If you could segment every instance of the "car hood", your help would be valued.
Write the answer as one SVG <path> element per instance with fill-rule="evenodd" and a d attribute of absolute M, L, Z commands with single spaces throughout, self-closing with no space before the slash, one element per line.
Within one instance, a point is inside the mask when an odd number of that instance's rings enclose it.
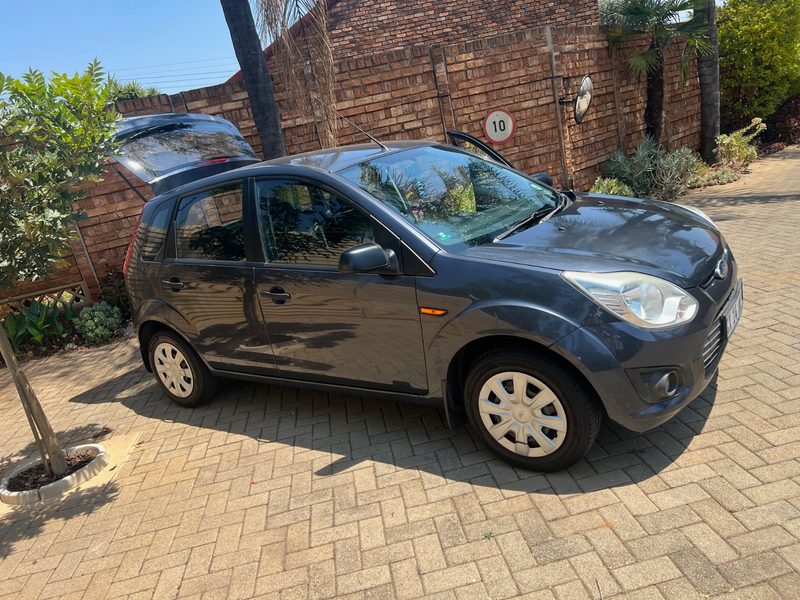
<path fill-rule="evenodd" d="M 498 242 L 465 250 L 462 256 L 562 270 L 608 272 L 625 270 L 644 273 L 660 277 L 683 287 L 694 287 L 711 274 L 724 249 L 721 233 L 709 222 L 682 207 L 660 202 L 591 194 L 579 194 L 575 202 L 552 217 Z"/>

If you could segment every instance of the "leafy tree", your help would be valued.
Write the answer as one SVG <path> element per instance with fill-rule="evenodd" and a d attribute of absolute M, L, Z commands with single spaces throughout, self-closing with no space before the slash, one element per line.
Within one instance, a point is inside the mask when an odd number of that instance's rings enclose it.
<path fill-rule="evenodd" d="M 754 118 L 765 118 L 772 114 L 779 105 L 795 93 L 800 92 L 800 0 L 730 0 L 718 11 L 721 81 L 721 95 L 724 129 L 729 131 L 750 122 Z"/>
<path fill-rule="evenodd" d="M 644 37 L 644 47 L 635 48 L 627 58 L 628 66 L 636 76 L 645 76 L 647 84 L 647 98 L 644 119 L 646 126 L 646 135 L 658 141 L 661 137 L 664 88 L 665 54 L 674 42 L 683 41 L 684 47 L 681 56 L 681 78 L 684 83 L 688 73 L 688 61 L 691 56 L 711 52 L 713 48 L 708 40 L 707 33 L 708 28 L 702 12 L 705 7 L 705 0 L 605 0 L 601 7 L 601 16 L 608 27 L 612 48 Z M 682 20 L 686 11 L 694 11 L 693 16 L 687 20 Z"/>
<path fill-rule="evenodd" d="M 75 204 L 84 194 L 84 187 L 88 182 L 99 181 L 104 172 L 101 161 L 116 148 L 112 139 L 117 114 L 108 108 L 110 89 L 104 73 L 96 59 L 83 73 L 70 76 L 54 73 L 48 81 L 40 71 L 31 71 L 17 79 L 0 75 L 0 221 L 0 291 L 13 287 L 19 281 L 46 278 L 68 249 L 74 233 L 70 228 L 83 215 Z M 16 385 L 46 467 L 62 475 L 67 468 L 63 450 L 35 394 L 17 363 L 4 329 L 0 326 L 0 351 Z"/>
<path fill-rule="evenodd" d="M 156 86 L 150 86 L 146 87 L 136 81 L 129 81 L 122 83 L 113 76 L 109 76 L 109 86 L 110 90 L 109 101 L 114 102 L 140 98 L 145 98 L 161 94 L 161 92 Z"/>

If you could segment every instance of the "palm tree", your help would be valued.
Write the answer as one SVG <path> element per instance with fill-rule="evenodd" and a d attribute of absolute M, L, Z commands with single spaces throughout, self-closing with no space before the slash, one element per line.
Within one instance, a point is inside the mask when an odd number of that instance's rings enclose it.
<path fill-rule="evenodd" d="M 719 64 L 719 49 L 717 31 L 717 21 L 716 0 L 706 0 L 703 15 L 704 19 L 708 25 L 708 40 L 712 48 L 711 52 L 698 56 L 698 72 L 700 85 L 701 105 L 701 156 L 709 164 L 717 163 L 716 146 L 716 139 L 720 133 L 720 87 Z"/>
<path fill-rule="evenodd" d="M 251 110 L 262 146 L 262 155 L 267 160 L 287 155 L 281 123 L 281 117 L 276 103 L 272 81 L 263 53 L 250 6 L 249 0 L 220 0 L 249 97 Z"/>
<path fill-rule="evenodd" d="M 332 114 L 312 105 L 311 98 L 318 97 L 326 104 L 335 106 L 336 100 L 334 92 L 335 76 L 332 47 L 327 25 L 327 10 L 330 0 L 253 0 L 259 31 L 264 45 L 269 44 L 277 68 L 280 72 L 287 103 L 304 116 L 313 118 L 322 146 L 336 146 L 338 122 Z"/>
<path fill-rule="evenodd" d="M 658 141 L 661 135 L 664 94 L 664 77 L 665 55 L 673 43 L 679 40 L 686 41 L 681 56 L 681 80 L 683 84 L 688 74 L 688 62 L 691 55 L 707 54 L 712 48 L 707 36 L 708 28 L 702 13 L 707 0 L 609 0 L 603 12 L 610 27 L 609 34 L 612 48 L 627 42 L 636 42 L 638 37 L 644 37 L 646 45 L 633 50 L 627 60 L 628 66 L 636 76 L 646 76 L 647 86 L 647 98 L 644 116 L 647 135 Z M 694 11 L 692 18 L 682 21 L 682 16 L 688 11 Z"/>

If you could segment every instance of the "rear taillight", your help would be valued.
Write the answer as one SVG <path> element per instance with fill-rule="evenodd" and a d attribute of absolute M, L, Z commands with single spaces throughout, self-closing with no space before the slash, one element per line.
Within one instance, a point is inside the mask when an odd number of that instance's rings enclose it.
<path fill-rule="evenodd" d="M 137 234 L 141 221 L 144 211 L 142 211 L 138 220 L 129 244 L 127 251 L 126 257 L 123 268 L 123 278 L 127 280 L 127 272 L 132 251 L 135 238 Z"/>

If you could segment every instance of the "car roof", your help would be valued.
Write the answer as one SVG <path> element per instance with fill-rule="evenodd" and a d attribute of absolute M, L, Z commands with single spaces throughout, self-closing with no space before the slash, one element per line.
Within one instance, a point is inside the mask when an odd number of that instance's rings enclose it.
<path fill-rule="evenodd" d="M 332 173 L 375 158 L 402 150 L 435 145 L 438 142 L 394 140 L 381 143 L 381 147 L 374 143 L 364 143 L 313 151 L 270 160 L 251 166 L 255 168 L 268 165 L 295 166 L 311 167 Z"/>
<path fill-rule="evenodd" d="M 333 173 L 378 157 L 385 156 L 404 150 L 424 147 L 441 146 L 440 142 L 424 141 L 395 141 L 382 142 L 382 148 L 373 143 L 360 144 L 320 150 L 264 161 L 224 172 L 188 183 L 157 196 L 153 200 L 181 195 L 233 178 L 242 178 L 268 175 L 271 171 L 286 167 L 293 169 L 301 167 L 329 173 Z"/>

